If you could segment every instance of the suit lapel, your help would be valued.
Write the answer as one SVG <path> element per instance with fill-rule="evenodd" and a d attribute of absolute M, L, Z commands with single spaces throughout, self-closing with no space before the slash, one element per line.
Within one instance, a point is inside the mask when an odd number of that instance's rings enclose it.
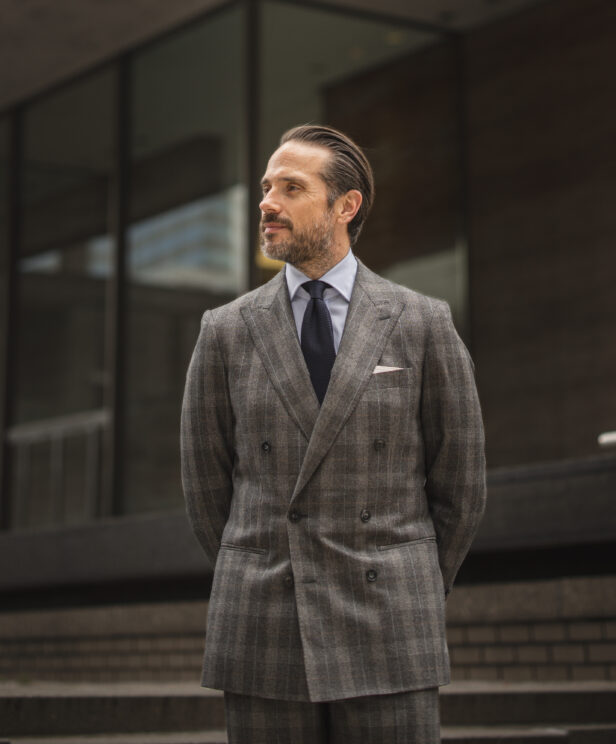
<path fill-rule="evenodd" d="M 309 444 L 293 495 L 294 499 L 310 479 L 355 407 L 381 355 L 383 348 L 397 322 L 404 305 L 395 298 L 387 283 L 358 262 L 358 270 L 342 339 L 326 395 L 312 431 Z M 304 364 L 307 385 L 311 384 Z"/>
<path fill-rule="evenodd" d="M 241 313 L 248 327 L 255 346 L 273 385 L 291 417 L 300 429 L 307 440 L 311 437 L 319 412 L 319 406 L 300 347 L 283 270 L 241 307 Z"/>

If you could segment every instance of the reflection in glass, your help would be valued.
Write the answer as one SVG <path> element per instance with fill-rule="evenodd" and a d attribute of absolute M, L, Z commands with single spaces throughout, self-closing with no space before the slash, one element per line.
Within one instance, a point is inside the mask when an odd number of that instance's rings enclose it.
<path fill-rule="evenodd" d="M 129 280 L 128 305 L 124 506 L 126 512 L 154 510 L 182 505 L 179 457 L 179 418 L 185 375 L 204 310 L 232 299 L 247 288 L 246 231 L 246 190 L 243 166 L 245 160 L 243 58 L 243 10 L 236 8 L 216 13 L 204 21 L 147 49 L 135 59 L 133 71 L 131 192 L 127 266 Z"/>
<path fill-rule="evenodd" d="M 326 113 L 324 93 L 329 87 L 366 71 L 377 69 L 389 62 L 433 42 L 435 36 L 390 23 L 378 22 L 349 14 L 319 10 L 278 2 L 265 2 L 262 7 L 262 102 L 262 140 L 260 150 L 262 171 L 282 132 L 295 125 L 308 122 L 324 122 Z"/>
<path fill-rule="evenodd" d="M 207 289 L 214 293 L 236 294 L 245 284 L 246 262 L 244 256 L 244 236 L 243 223 L 246 207 L 245 188 L 239 184 L 225 190 L 170 210 L 133 225 L 129 232 L 130 243 L 129 270 L 131 280 L 136 283 L 174 287 L 185 286 Z"/>
<path fill-rule="evenodd" d="M 25 113 L 23 216 L 18 267 L 18 331 L 15 415 L 8 435 L 11 444 L 13 520 L 16 527 L 64 523 L 93 518 L 99 512 L 104 432 L 108 425 L 104 340 L 107 273 L 96 269 L 102 258 L 109 265 L 112 246 L 108 233 L 108 190 L 114 150 L 112 129 L 114 84 L 112 72 L 107 70 L 33 104 Z"/>

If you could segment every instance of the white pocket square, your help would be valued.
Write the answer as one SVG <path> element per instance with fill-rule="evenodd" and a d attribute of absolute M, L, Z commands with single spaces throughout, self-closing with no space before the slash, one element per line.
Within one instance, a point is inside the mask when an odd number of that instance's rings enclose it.
<path fill-rule="evenodd" d="M 402 367 L 394 367 L 377 365 L 374 370 L 372 374 L 379 374 L 381 373 L 397 371 L 403 369 Z"/>

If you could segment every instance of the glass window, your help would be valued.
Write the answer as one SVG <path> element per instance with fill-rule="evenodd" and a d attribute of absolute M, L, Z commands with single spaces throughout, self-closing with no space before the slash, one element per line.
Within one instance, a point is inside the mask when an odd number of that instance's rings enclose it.
<path fill-rule="evenodd" d="M 109 181 L 114 161 L 114 75 L 108 69 L 32 104 L 25 112 L 24 129 L 23 218 L 19 251 L 17 299 L 17 366 L 14 417 L 10 429 L 13 517 L 15 527 L 35 526 L 80 521 L 96 516 L 100 505 L 100 476 L 104 469 L 103 436 L 108 424 L 105 354 L 106 287 L 111 263 L 108 218 Z"/>
<path fill-rule="evenodd" d="M 244 104 L 243 9 L 235 8 L 216 13 L 202 22 L 147 49 L 135 59 L 132 80 L 132 159 L 128 267 L 129 283 L 128 303 L 124 509 L 129 512 L 167 508 L 182 504 L 179 456 L 179 417 L 187 366 L 198 334 L 200 319 L 205 309 L 229 301 L 247 288 L 245 155 Z"/>
<path fill-rule="evenodd" d="M 0 430 L 3 434 L 5 417 L 4 407 L 5 403 L 6 356 L 8 297 L 8 273 L 9 269 L 8 242 L 8 185 L 9 174 L 8 170 L 9 162 L 9 123 L 7 118 L 0 118 Z M 0 453 L 0 479 L 2 476 L 2 457 Z"/>
<path fill-rule="evenodd" d="M 467 255 L 465 235 L 461 231 L 460 159 L 454 48 L 436 35 L 417 31 L 398 23 L 377 22 L 344 14 L 292 6 L 286 3 L 268 2 L 263 5 L 262 40 L 262 117 L 261 168 L 265 168 L 268 156 L 276 148 L 279 137 L 289 127 L 306 122 L 317 122 L 331 125 L 347 133 L 363 147 L 375 170 L 376 200 L 354 252 L 372 269 L 392 280 L 428 294 L 444 298 L 450 303 L 458 329 L 464 334 L 467 326 Z M 266 275 L 279 266 L 258 254 L 257 261 Z"/>

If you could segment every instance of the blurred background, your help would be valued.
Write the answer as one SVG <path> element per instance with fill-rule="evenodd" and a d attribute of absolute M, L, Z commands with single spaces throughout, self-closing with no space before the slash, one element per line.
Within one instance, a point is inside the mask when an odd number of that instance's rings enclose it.
<path fill-rule="evenodd" d="M 61 0 L 3 1 L 0 36 L 0 428 L 3 444 L 0 459 L 0 675 L 6 679 L 122 680 L 198 678 L 210 571 L 185 522 L 179 468 L 179 417 L 185 374 L 203 312 L 261 284 L 279 269 L 257 251 L 258 182 L 283 130 L 302 122 L 326 123 L 344 130 L 362 146 L 376 170 L 376 203 L 355 252 L 371 268 L 388 278 L 450 302 L 457 327 L 474 357 L 487 434 L 490 506 L 449 605 L 450 642 L 456 679 L 616 679 L 616 449 L 599 445 L 598 436 L 616 429 L 616 96 L 616 5 L 608 0 L 330 0 L 319 2 L 187 0 Z"/>

